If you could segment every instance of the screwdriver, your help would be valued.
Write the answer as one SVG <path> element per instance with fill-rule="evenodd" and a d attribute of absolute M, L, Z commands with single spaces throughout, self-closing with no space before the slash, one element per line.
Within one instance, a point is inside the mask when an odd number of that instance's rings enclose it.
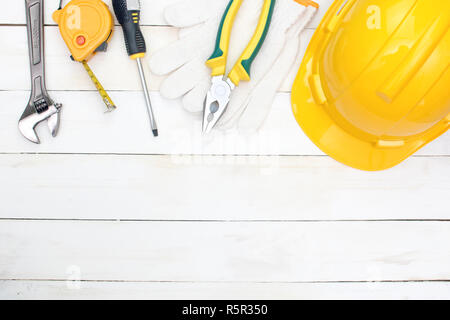
<path fill-rule="evenodd" d="M 113 6 L 118 21 L 121 25 L 123 29 L 127 52 L 131 59 L 136 60 L 142 84 L 147 107 L 148 114 L 153 134 L 156 138 L 158 135 L 158 129 L 154 115 L 144 71 L 142 60 L 145 56 L 146 52 L 146 44 L 139 25 L 141 8 L 139 0 L 112 0 Z"/>

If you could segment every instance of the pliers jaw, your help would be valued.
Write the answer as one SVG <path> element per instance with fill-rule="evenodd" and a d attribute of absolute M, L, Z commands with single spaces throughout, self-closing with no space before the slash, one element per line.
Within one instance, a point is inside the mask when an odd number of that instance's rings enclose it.
<path fill-rule="evenodd" d="M 207 94 L 205 101 L 204 109 L 203 128 L 203 133 L 206 134 L 210 133 L 225 112 L 229 103 L 231 94 L 235 86 L 230 79 L 224 80 L 223 76 L 216 76 L 212 78 L 212 84 L 210 89 Z"/>

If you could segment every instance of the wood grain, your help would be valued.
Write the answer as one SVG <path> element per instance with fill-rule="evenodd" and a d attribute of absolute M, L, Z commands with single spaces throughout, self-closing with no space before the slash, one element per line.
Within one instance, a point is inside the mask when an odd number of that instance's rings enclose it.
<path fill-rule="evenodd" d="M 450 211 L 445 203 L 450 187 L 450 176 L 442 173 L 448 171 L 449 158 L 413 158 L 393 170 L 379 173 L 367 173 L 347 168 L 326 157 L 220 157 L 105 155 L 1 155 L 0 160 L 0 184 L 3 208 L 0 212 L 0 218 L 79 219 L 178 220 L 361 220 L 450 219 Z"/>
<path fill-rule="evenodd" d="M 116 154 L 200 155 L 286 155 L 317 156 L 323 154 L 306 136 L 296 122 L 291 111 L 289 94 L 279 94 L 275 100 L 271 113 L 264 126 L 258 133 L 250 134 L 233 130 L 225 132 L 216 130 L 212 135 L 205 137 L 201 135 L 201 115 L 189 113 L 182 108 L 181 102 L 162 99 L 158 93 L 152 94 L 152 100 L 159 124 L 160 136 L 157 140 L 151 134 L 145 107 L 145 103 L 141 92 L 112 92 L 111 96 L 118 106 L 119 110 L 109 114 L 104 114 L 105 108 L 97 92 L 50 92 L 52 98 L 63 104 L 61 128 L 57 138 L 52 138 L 44 124 L 38 127 L 38 132 L 43 141 L 42 145 L 34 145 L 23 138 L 18 131 L 17 122 L 29 98 L 29 91 L 0 91 L 0 101 L 9 101 L 6 108 L 0 108 L 0 136 L 9 138 L 0 139 L 0 153 L 61 153 L 82 154 L 91 153 Z M 447 133 L 418 152 L 417 156 L 450 156 L 450 134 Z"/>
<path fill-rule="evenodd" d="M 46 57 L 46 81 L 48 90 L 95 91 L 95 87 L 91 82 L 82 65 L 70 59 L 70 54 L 56 26 L 49 26 L 45 28 Z M 106 53 L 99 53 L 89 61 L 90 66 L 106 90 L 111 91 L 141 91 L 138 72 L 135 62 L 129 59 L 126 53 L 121 32 L 116 26 L 114 36 L 110 42 Z M 0 68 L 7 70 L 14 70 L 14 77 L 0 77 L 0 86 L 2 90 L 30 90 L 26 26 L 5 26 L 0 28 L 0 37 L 9 44 L 2 49 L 2 55 L 6 58 L 0 60 Z M 178 30 L 170 27 L 147 27 L 142 28 L 144 35 L 148 41 L 148 54 L 147 59 L 156 51 L 170 43 L 177 40 Z M 280 89 L 281 92 L 290 92 L 295 76 L 308 43 L 313 34 L 313 30 L 307 30 L 302 36 L 300 55 L 296 66 L 287 77 Z M 152 91 L 158 90 L 164 78 L 151 73 L 145 59 L 145 64 L 149 86 Z M 232 39 L 232 44 L 247 41 L 237 32 Z"/>
<path fill-rule="evenodd" d="M 277 300 L 292 299 L 381 299 L 396 299 L 421 300 L 450 299 L 450 282 L 396 282 L 338 283 L 224 283 L 154 282 L 96 282 L 50 281 L 0 281 L 0 299 L 153 299 L 160 300 L 169 299 L 192 300 L 207 300 L 212 298 L 223 300 L 262 300 L 273 299 Z"/>
<path fill-rule="evenodd" d="M 166 26 L 167 24 L 164 18 L 164 9 L 168 6 L 184 0 L 141 0 L 142 10 L 142 17 L 141 24 L 145 26 Z M 25 13 L 23 1 L 19 0 L 15 1 L 11 1 L 8 5 L 8 10 L 2 10 L 0 13 L 0 24 L 12 24 L 25 25 Z M 52 13 L 59 7 L 59 0 L 45 0 L 45 23 L 48 25 L 55 25 L 55 24 L 52 18 Z M 317 27 L 324 14 L 333 1 L 334 0 L 316 0 L 315 2 L 320 3 L 320 11 L 311 24 L 311 28 Z M 109 7 L 112 12 L 112 0 L 103 0 Z M 64 0 L 67 4 L 70 0 Z M 223 1 L 221 0 L 210 0 L 213 1 Z M 118 25 L 117 20 L 115 25 Z"/>
<path fill-rule="evenodd" d="M 450 253 L 447 246 L 450 241 L 450 222 L 334 222 L 298 223 L 192 222 L 148 222 L 0 221 L 0 279 L 67 280 L 76 268 L 81 280 L 137 281 L 242 282 L 303 282 L 332 281 L 373 281 L 450 280 Z"/>
<path fill-rule="evenodd" d="M 450 211 L 447 198 L 450 193 L 450 134 L 446 134 L 394 169 L 377 173 L 362 172 L 345 167 L 326 156 L 308 140 L 294 120 L 290 105 L 291 82 L 298 68 L 293 68 L 280 90 L 267 123 L 258 134 L 248 135 L 236 132 L 217 132 L 207 140 L 200 135 L 200 116 L 186 113 L 178 101 L 164 100 L 157 92 L 163 80 L 147 71 L 161 134 L 159 140 L 151 137 L 136 67 L 126 56 L 119 26 L 106 54 L 100 54 L 91 60 L 91 67 L 120 108 L 116 113 L 105 115 L 103 105 L 83 68 L 69 59 L 67 49 L 50 17 L 60 0 L 45 0 L 47 85 L 53 98 L 64 105 L 61 132 L 54 140 L 45 127 L 37 128 L 44 144 L 37 146 L 27 142 L 18 132 L 17 122 L 29 98 L 29 65 L 23 0 L 7 1 L 7 8 L 0 12 L 0 38 L 9 45 L 0 49 L 0 67 L 4 76 L 0 78 L 0 240 L 0 299 L 71 298 L 224 299 L 370 299 L 444 299 L 450 297 Z M 177 39 L 179 31 L 165 23 L 163 13 L 165 6 L 180 0 L 143 0 L 142 23 L 150 54 Z M 319 14 L 303 35 L 302 52 L 332 0 L 319 0 L 321 7 Z M 231 41 L 242 40 L 236 32 Z M 79 276 L 80 282 L 66 281 Z"/>

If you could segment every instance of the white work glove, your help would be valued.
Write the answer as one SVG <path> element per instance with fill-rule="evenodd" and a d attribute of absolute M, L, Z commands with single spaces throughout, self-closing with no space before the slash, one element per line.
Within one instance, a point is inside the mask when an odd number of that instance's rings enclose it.
<path fill-rule="evenodd" d="M 168 75 L 161 85 L 160 91 L 162 96 L 169 99 L 175 99 L 183 97 L 183 106 L 190 112 L 203 112 L 203 103 L 211 84 L 211 71 L 205 64 L 213 52 L 217 36 L 219 24 L 230 0 L 181 0 L 174 4 L 169 4 L 164 11 L 166 22 L 170 25 L 180 28 L 179 40 L 171 44 L 152 55 L 150 59 L 150 70 L 157 75 Z M 240 9 L 233 30 L 243 29 L 249 23 L 256 27 L 257 20 L 259 16 L 258 12 L 261 7 L 261 0 L 245 0 Z M 230 61 L 228 68 L 232 69 L 232 61 L 237 60 L 247 44 L 240 47 L 232 43 L 230 47 L 228 60 Z M 249 42 L 253 31 L 244 30 L 249 36 L 244 41 Z"/>
<path fill-rule="evenodd" d="M 170 24 L 181 28 L 179 40 L 156 53 L 150 60 L 150 67 L 155 74 L 168 76 L 164 81 L 161 88 L 161 93 L 164 97 L 174 99 L 183 97 L 183 104 L 186 109 L 192 112 L 198 112 L 203 111 L 204 100 L 211 85 L 211 71 L 205 64 L 213 51 L 219 24 L 229 0 L 196 0 L 182 2 L 167 7 L 165 12 L 166 20 Z M 260 52 L 252 66 L 250 82 L 242 82 L 233 92 L 227 109 L 216 127 L 223 128 L 231 128 L 237 124 L 240 129 L 251 130 L 259 129 L 269 112 L 276 93 L 295 61 L 300 45 L 300 34 L 318 10 L 311 6 L 305 7 L 292 0 L 277 0 L 270 28 L 266 39 Z M 227 69 L 231 69 L 249 41 L 255 29 L 260 13 L 263 0 L 245 0 L 242 5 L 234 26 L 232 40 L 230 44 Z M 233 42 L 233 38 L 236 33 L 241 41 L 239 45 Z"/>

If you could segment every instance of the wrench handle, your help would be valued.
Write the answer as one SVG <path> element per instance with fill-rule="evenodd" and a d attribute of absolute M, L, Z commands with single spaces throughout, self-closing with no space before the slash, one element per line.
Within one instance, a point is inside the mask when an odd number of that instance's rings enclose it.
<path fill-rule="evenodd" d="M 43 12 L 44 0 L 25 0 L 27 25 L 28 42 L 30 63 L 31 83 L 31 95 L 30 102 L 34 102 L 41 99 L 49 100 L 45 85 L 45 80 L 44 76 L 45 72 L 44 61 L 44 29 Z"/>

